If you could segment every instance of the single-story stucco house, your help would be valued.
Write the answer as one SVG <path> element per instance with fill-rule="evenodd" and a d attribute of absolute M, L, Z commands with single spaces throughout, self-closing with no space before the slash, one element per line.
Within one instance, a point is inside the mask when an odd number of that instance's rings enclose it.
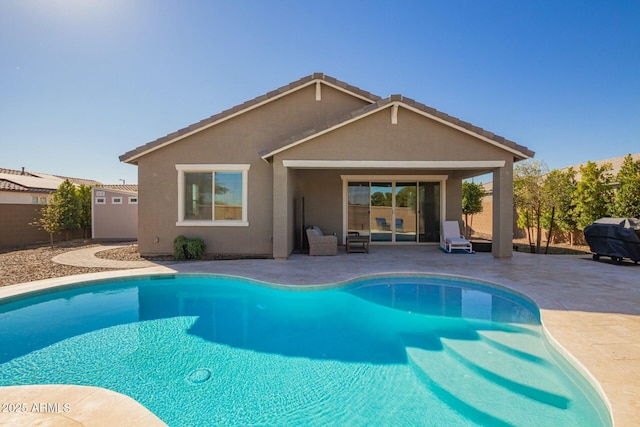
<path fill-rule="evenodd" d="M 200 237 L 207 243 L 207 252 L 214 254 L 257 255 L 286 259 L 298 244 L 305 226 L 315 225 L 328 234 L 336 234 L 343 245 L 349 231 L 371 236 L 371 244 L 417 245 L 438 243 L 442 220 L 461 220 L 462 180 L 486 173 L 493 173 L 493 256 L 499 258 L 511 257 L 512 253 L 513 197 L 513 163 L 530 158 L 535 154 L 525 147 L 400 95 L 383 98 L 320 73 L 316 73 L 139 147 L 119 157 L 121 161 L 138 166 L 139 194 L 138 242 L 141 255 L 172 254 L 175 236 Z"/>

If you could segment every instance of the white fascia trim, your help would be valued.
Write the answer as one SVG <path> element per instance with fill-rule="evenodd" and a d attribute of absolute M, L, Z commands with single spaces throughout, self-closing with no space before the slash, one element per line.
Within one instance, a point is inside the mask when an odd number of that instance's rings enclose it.
<path fill-rule="evenodd" d="M 365 175 L 341 175 L 341 180 L 344 182 L 389 181 L 409 181 L 432 182 L 443 182 L 448 179 L 448 175 L 369 175 L 363 174 Z"/>
<path fill-rule="evenodd" d="M 357 98 L 365 101 L 370 103 L 371 104 L 375 103 L 376 101 L 361 95 L 354 92 L 352 92 L 344 88 L 326 81 L 321 79 L 317 79 L 312 82 L 319 82 L 344 93 L 346 93 Z"/>
<path fill-rule="evenodd" d="M 365 168 L 386 169 L 474 169 L 495 168 L 504 167 L 505 161 L 501 160 L 491 161 L 389 161 L 355 160 L 283 160 L 282 162 L 284 167 L 298 169 L 361 169 Z"/>
<path fill-rule="evenodd" d="M 225 171 L 249 171 L 251 164 L 176 164 L 175 166 L 176 170 L 186 172 L 202 172 Z"/>
<path fill-rule="evenodd" d="M 176 226 L 185 227 L 200 227 L 205 226 L 209 227 L 213 226 L 220 227 L 218 226 L 227 227 L 245 227 L 249 226 L 249 223 L 245 221 L 224 221 L 202 220 L 185 220 L 176 222 Z"/>
<path fill-rule="evenodd" d="M 208 124 L 202 126 L 187 133 L 174 138 L 161 144 L 148 149 L 131 157 L 124 161 L 126 163 L 131 163 L 138 158 L 151 152 L 202 131 L 231 119 L 288 95 L 299 90 L 318 83 L 324 84 L 335 89 L 370 103 L 374 103 L 375 101 L 366 97 L 320 79 L 313 79 L 311 81 L 279 94 L 253 105 Z"/>
<path fill-rule="evenodd" d="M 482 135 L 465 128 L 433 115 L 408 105 L 404 103 L 399 102 L 404 108 L 445 125 L 467 134 L 502 149 L 527 159 L 531 157 L 517 150 L 504 145 Z"/>

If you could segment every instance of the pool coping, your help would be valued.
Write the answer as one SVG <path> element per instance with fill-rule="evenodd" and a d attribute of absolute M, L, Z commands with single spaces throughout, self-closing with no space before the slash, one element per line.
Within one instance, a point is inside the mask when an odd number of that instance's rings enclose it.
<path fill-rule="evenodd" d="M 606 312 L 589 313 L 576 311 L 559 304 L 551 304 L 552 308 L 544 307 L 550 305 L 549 296 L 538 292 L 537 288 L 524 288 L 518 283 L 491 274 L 486 277 L 471 277 L 457 273 L 447 274 L 449 276 L 460 276 L 464 278 L 497 285 L 510 291 L 522 294 L 534 302 L 539 308 L 542 322 L 550 343 L 557 345 L 557 349 L 568 357 L 579 370 L 589 374 L 584 376 L 594 381 L 597 390 L 601 390 L 605 397 L 604 401 L 609 404 L 615 425 L 634 425 L 638 413 L 634 390 L 638 389 L 639 385 L 636 379 L 637 371 L 632 371 L 630 377 L 625 375 L 617 368 L 613 379 L 607 374 L 613 367 L 600 357 L 593 357 L 592 346 L 580 335 L 583 330 L 567 328 L 567 324 L 571 324 L 573 314 L 588 315 L 585 319 L 592 322 L 595 327 L 602 323 Z M 187 264 L 158 266 L 149 268 L 105 272 L 55 279 L 51 279 L 0 288 L 0 298 L 5 296 L 93 280 L 117 277 L 143 276 L 152 274 L 199 273 L 219 273 L 238 276 L 261 281 L 265 281 L 261 271 L 266 262 L 276 270 L 289 269 L 288 263 L 295 268 L 296 263 L 269 260 L 248 260 L 244 262 L 230 261 L 196 262 Z M 331 266 L 331 260 L 314 260 L 313 257 L 300 256 L 299 260 L 313 267 Z M 238 274 L 239 271 L 245 272 L 246 263 L 261 262 L 259 269 L 249 274 Z M 387 271 L 393 274 L 412 274 L 425 275 L 423 271 L 409 270 Z M 536 255 L 516 255 L 519 262 L 526 259 L 526 264 L 535 259 Z M 576 262 L 577 257 L 553 256 L 556 260 L 565 259 Z M 353 280 L 364 275 L 355 271 L 347 274 Z M 635 311 L 624 316 L 636 322 L 638 317 Z M 619 270 L 625 274 L 631 273 L 634 278 L 637 270 Z M 487 259 L 486 263 L 494 262 L 499 266 L 500 262 Z M 303 287 L 318 286 L 311 284 L 299 284 Z M 620 320 L 619 315 L 608 324 Z M 447 262 L 457 257 L 449 255 Z M 438 274 L 438 272 L 426 271 L 426 273 Z M 632 389 L 623 389 L 630 384 Z M 343 283 L 345 279 L 337 281 Z"/>

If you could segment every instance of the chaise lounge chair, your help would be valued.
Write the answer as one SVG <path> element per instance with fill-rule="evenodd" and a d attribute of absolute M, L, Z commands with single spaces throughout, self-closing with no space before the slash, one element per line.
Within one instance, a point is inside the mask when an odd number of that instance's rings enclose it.
<path fill-rule="evenodd" d="M 337 237 L 333 235 L 324 235 L 318 227 L 312 226 L 307 229 L 306 231 L 309 244 L 309 256 L 331 256 L 337 254 Z"/>
<path fill-rule="evenodd" d="M 458 221 L 443 221 L 442 224 L 440 246 L 446 251 L 450 253 L 455 249 L 460 249 L 473 254 L 472 243 L 461 235 Z"/>

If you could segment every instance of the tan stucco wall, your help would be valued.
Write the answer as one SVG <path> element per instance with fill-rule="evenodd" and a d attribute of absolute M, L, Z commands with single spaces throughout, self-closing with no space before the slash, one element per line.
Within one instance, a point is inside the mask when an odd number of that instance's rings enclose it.
<path fill-rule="evenodd" d="M 310 86 L 193 135 L 137 159 L 140 197 L 138 238 L 140 253 L 147 255 L 172 253 L 173 240 L 179 235 L 203 238 L 207 244 L 207 253 L 269 255 L 273 253 L 274 221 L 273 188 L 274 182 L 272 165 L 261 159 L 259 153 L 275 148 L 286 138 L 365 105 L 364 101 L 323 85 L 321 101 L 315 101 L 315 86 Z M 248 174 L 248 227 L 176 226 L 178 215 L 177 201 L 178 193 L 176 164 L 251 164 Z M 293 248 L 293 229 L 287 229 L 284 239 L 287 252 Z M 292 217 L 293 201 L 287 198 L 283 221 L 288 221 Z"/>
<path fill-rule="evenodd" d="M 0 191 L 0 204 L 33 204 L 32 197 L 38 197 L 38 203 L 34 205 L 40 204 L 41 199 L 44 198 L 48 200 L 51 198 L 51 195 L 46 193 L 31 193 L 27 192 L 5 191 Z"/>
<path fill-rule="evenodd" d="M 501 149 L 418 114 L 402 108 L 398 112 L 398 124 L 391 124 L 391 110 L 387 108 L 343 127 L 310 140 L 277 155 L 277 160 L 296 159 L 350 160 L 430 160 L 434 161 L 477 160 L 505 160 L 512 156 Z"/>
<path fill-rule="evenodd" d="M 323 85 L 321 101 L 316 101 L 315 85 L 312 85 L 145 155 L 139 158 L 139 246 L 141 253 L 147 255 L 171 253 L 174 238 L 180 234 L 204 239 L 210 253 L 269 255 L 279 259 L 285 259 L 293 249 L 296 236 L 294 200 L 306 197 L 306 225 L 316 224 L 328 233 L 337 233 L 342 242 L 342 182 L 339 174 L 386 175 L 448 175 L 445 185 L 446 219 L 461 220 L 462 179 L 492 170 L 425 169 L 417 170 L 397 169 L 296 170 L 284 168 L 283 160 L 328 160 L 437 161 L 504 160 L 511 168 L 512 154 L 491 144 L 404 108 L 399 108 L 397 125 L 391 123 L 392 108 L 387 108 L 277 154 L 267 164 L 259 155 L 284 145 L 289 137 L 310 129 L 321 129 L 325 123 L 363 106 L 366 102 Z M 250 164 L 248 175 L 248 226 L 177 226 L 178 214 L 177 200 L 178 196 L 176 164 Z"/>

